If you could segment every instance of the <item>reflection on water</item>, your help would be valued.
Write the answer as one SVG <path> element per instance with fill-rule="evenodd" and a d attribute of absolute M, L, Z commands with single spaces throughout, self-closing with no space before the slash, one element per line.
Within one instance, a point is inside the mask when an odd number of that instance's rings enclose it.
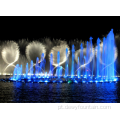
<path fill-rule="evenodd" d="M 25 103 L 24 102 L 28 103 L 32 102 L 45 103 L 85 103 L 111 103 L 120 102 L 120 82 L 114 83 L 77 83 L 79 84 L 74 83 L 70 84 L 66 83 L 31 83 L 13 82 L 4 82 L 0 81 L 0 101 L 1 103 L 6 102 L 20 103 L 19 102 Z"/>

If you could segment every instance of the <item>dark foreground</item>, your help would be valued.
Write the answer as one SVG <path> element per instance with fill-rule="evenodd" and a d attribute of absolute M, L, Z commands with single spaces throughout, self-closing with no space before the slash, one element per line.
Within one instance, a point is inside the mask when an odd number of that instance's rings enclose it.
<path fill-rule="evenodd" d="M 10 82 L 0 81 L 0 102 L 3 103 L 116 103 L 116 102 L 120 103 L 120 82 L 104 83 L 62 83 L 32 83 L 14 82 Z"/>

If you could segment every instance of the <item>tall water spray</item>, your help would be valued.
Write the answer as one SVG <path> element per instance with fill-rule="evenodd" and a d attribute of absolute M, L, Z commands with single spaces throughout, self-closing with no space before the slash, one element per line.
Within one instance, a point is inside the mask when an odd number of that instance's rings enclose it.
<path fill-rule="evenodd" d="M 36 60 L 35 71 L 36 77 L 38 77 L 39 71 L 39 58 L 37 56 Z"/>
<path fill-rule="evenodd" d="M 53 61 L 53 54 L 51 52 L 50 57 L 50 69 L 49 73 L 51 77 L 53 74 L 52 69 L 53 71 L 53 65 L 52 67 Z"/>
<path fill-rule="evenodd" d="M 14 69 L 13 75 L 12 79 L 15 80 L 21 80 L 22 72 L 22 64 L 20 67 L 19 64 L 17 64 Z"/>
<path fill-rule="evenodd" d="M 98 37 L 97 42 L 97 72 L 96 77 L 99 78 L 100 72 L 100 60 L 99 62 L 100 58 L 100 39 Z"/>
<path fill-rule="evenodd" d="M 30 74 L 32 77 L 33 73 L 33 61 L 31 59 L 30 70 Z"/>
<path fill-rule="evenodd" d="M 104 36 L 103 41 L 102 54 L 102 61 L 104 64 L 102 64 L 102 68 L 101 73 L 102 78 L 104 78 L 105 74 L 105 68 L 104 70 L 105 66 L 105 62 L 106 57 L 104 57 L 105 55 L 105 50 L 106 52 L 105 47 L 105 38 Z"/>
<path fill-rule="evenodd" d="M 13 73 L 13 77 L 11 78 L 16 79 L 17 74 L 17 70 L 18 64 L 17 64 L 14 69 Z"/>
<path fill-rule="evenodd" d="M 65 77 L 69 76 L 68 75 L 68 48 L 66 48 L 66 57 L 65 70 Z"/>
<path fill-rule="evenodd" d="M 86 56 L 84 54 L 84 68 L 83 73 L 85 79 L 86 77 L 86 64 L 85 66 L 86 62 Z"/>
<path fill-rule="evenodd" d="M 89 64 L 87 64 L 88 63 L 89 55 L 89 50 L 90 52 L 89 46 L 89 42 L 87 40 L 86 47 L 86 60 L 85 58 L 86 62 L 85 64 L 86 64 L 85 70 L 85 75 L 87 79 L 89 72 L 88 68 L 89 70 Z"/>
<path fill-rule="evenodd" d="M 84 64 L 83 59 L 84 61 L 83 56 L 83 44 L 81 42 L 80 49 L 81 49 L 80 52 L 80 65 L 83 65 Z M 80 76 L 84 74 L 83 73 L 80 67 Z"/>
<path fill-rule="evenodd" d="M 80 78 L 80 68 L 79 70 L 80 65 L 79 60 L 79 56 L 78 58 L 78 65 L 77 69 L 78 67 L 77 74 L 78 78 Z"/>
<path fill-rule="evenodd" d="M 107 38 L 104 38 L 103 41 L 102 56 L 102 65 L 103 63 L 102 67 L 102 71 L 101 72 L 102 76 L 106 78 L 107 79 L 114 79 L 115 74 L 114 69 L 115 71 L 115 65 L 114 61 L 115 57 L 115 49 L 114 36 L 113 29 L 112 29 L 107 36 Z"/>
<path fill-rule="evenodd" d="M 44 59 L 44 53 L 42 53 L 41 56 L 40 69 L 40 73 L 42 73 L 44 66 L 44 61 L 43 63 Z M 45 74 L 45 71 L 44 72 Z"/>
<path fill-rule="evenodd" d="M 71 78 L 73 78 L 74 74 L 74 63 L 75 53 L 75 49 L 73 44 L 72 46 L 72 59 L 71 72 Z"/>
<path fill-rule="evenodd" d="M 22 77 L 23 72 L 22 74 L 23 69 L 21 64 L 20 74 Z"/>
<path fill-rule="evenodd" d="M 93 58 L 92 63 L 92 77 L 90 78 L 93 78 L 94 69 L 95 65 L 95 57 L 96 49 L 94 49 L 94 53 L 92 53 Z"/>
<path fill-rule="evenodd" d="M 26 71 L 25 69 L 26 74 L 25 72 L 25 78 L 28 78 L 28 62 L 26 65 Z"/>
<path fill-rule="evenodd" d="M 93 47 L 92 43 L 92 39 L 94 38 L 91 37 L 89 38 L 90 42 L 90 57 L 94 59 L 93 57 L 94 57 Z M 94 63 L 91 63 L 90 66 L 91 71 L 92 69 L 91 73 L 92 71 L 92 78 L 93 76 L 94 64 Z M 92 61 L 94 62 L 94 60 Z M 90 74 L 90 73 L 89 72 L 89 74 Z"/>
<path fill-rule="evenodd" d="M 60 64 L 59 66 L 60 60 L 60 52 L 58 50 L 57 57 L 57 63 L 58 65 L 56 71 L 58 72 L 56 72 L 59 79 L 60 77 Z"/>
<path fill-rule="evenodd" d="M 61 65 L 60 67 L 60 71 L 59 76 L 62 76 L 62 71 L 63 69 Z"/>

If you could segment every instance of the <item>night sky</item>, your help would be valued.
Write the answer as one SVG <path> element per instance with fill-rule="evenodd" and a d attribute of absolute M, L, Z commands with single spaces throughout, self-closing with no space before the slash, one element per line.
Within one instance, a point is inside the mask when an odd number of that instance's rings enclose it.
<path fill-rule="evenodd" d="M 119 25 L 120 17 L 94 17 L 88 16 L 90 17 L 77 16 L 71 17 L 73 16 L 51 16 L 45 16 L 47 17 L 41 16 L 37 16 L 33 17 L 31 16 L 27 17 L 21 16 L 23 17 L 17 16 L 13 16 L 15 17 L 0 17 L 1 24 L 0 27 L 1 30 L 0 35 L 0 40 L 14 40 L 23 39 L 23 38 L 31 40 L 36 39 L 47 37 L 51 38 L 52 40 L 53 38 L 58 39 L 67 40 L 67 41 L 75 39 L 84 40 L 89 40 L 89 37 L 92 36 L 93 38 L 93 43 L 96 43 L 96 41 L 98 37 L 102 38 L 104 34 L 105 35 L 109 33 L 108 32 L 113 28 L 114 29 L 114 33 L 116 34 L 120 28 L 120 23 Z"/>

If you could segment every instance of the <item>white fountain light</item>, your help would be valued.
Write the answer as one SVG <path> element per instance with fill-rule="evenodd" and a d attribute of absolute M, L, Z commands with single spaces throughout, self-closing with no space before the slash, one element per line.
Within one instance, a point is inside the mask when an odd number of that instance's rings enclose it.
<path fill-rule="evenodd" d="M 13 65 L 19 58 L 19 53 L 20 55 L 19 50 L 19 48 L 17 44 L 17 43 L 14 42 L 14 41 L 11 41 L 7 42 L 4 46 L 4 48 L 3 48 L 1 53 L 2 55 L 3 60 L 9 65 L 4 69 L 3 73 L 5 71 L 6 71 L 7 68 L 11 66 L 14 66 L 15 68 L 15 65 Z"/>
<path fill-rule="evenodd" d="M 53 64 L 56 68 L 58 66 L 57 61 L 57 54 L 59 50 L 60 53 L 60 61 L 59 65 L 63 64 L 67 59 L 66 56 L 66 48 L 68 48 L 68 54 L 67 58 L 69 56 L 70 52 L 70 50 L 67 44 L 60 44 L 62 45 L 53 47 L 51 51 L 50 50 L 49 58 L 50 60 L 50 55 L 52 52 L 53 56 Z"/>
<path fill-rule="evenodd" d="M 92 51 L 90 56 L 88 62 L 81 65 L 80 65 L 79 69 L 81 67 L 84 67 L 91 62 L 94 56 L 94 48 L 92 48 Z M 80 49 L 76 51 L 75 54 L 75 60 L 78 64 L 78 57 L 80 57 L 80 55 L 81 49 Z M 86 55 L 86 48 L 84 48 L 83 51 L 83 57 L 85 53 Z M 91 50 L 90 49 L 90 51 L 91 51 Z"/>
<path fill-rule="evenodd" d="M 44 45 L 41 43 L 37 41 L 32 41 L 34 42 L 29 43 L 27 47 L 26 48 L 26 54 L 27 58 L 30 62 L 32 59 L 35 64 L 36 60 L 37 56 L 38 57 L 41 63 L 41 56 L 43 52 L 44 54 L 44 59 L 46 55 L 46 50 Z"/>

